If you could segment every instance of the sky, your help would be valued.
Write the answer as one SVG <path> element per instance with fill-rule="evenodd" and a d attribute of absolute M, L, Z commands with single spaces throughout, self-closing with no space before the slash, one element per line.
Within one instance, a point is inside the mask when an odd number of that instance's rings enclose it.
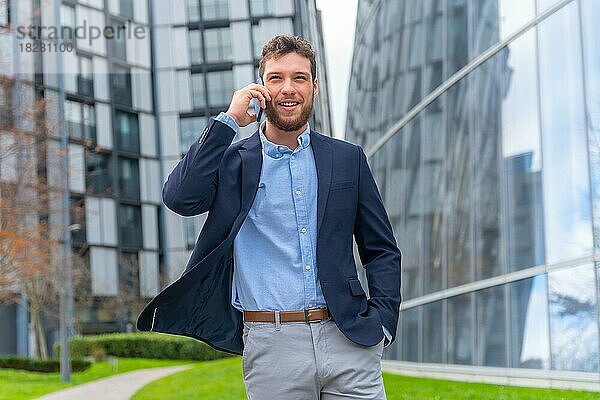
<path fill-rule="evenodd" d="M 333 137 L 344 138 L 344 133 L 346 118 L 347 92 L 353 48 L 356 14 L 358 0 L 316 0 L 317 8 L 322 11 L 322 19 L 324 40 L 326 51 L 331 110 L 333 122 Z"/>

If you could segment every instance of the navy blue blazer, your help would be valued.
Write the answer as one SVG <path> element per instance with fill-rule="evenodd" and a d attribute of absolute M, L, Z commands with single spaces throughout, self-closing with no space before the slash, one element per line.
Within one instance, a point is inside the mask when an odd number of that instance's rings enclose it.
<path fill-rule="evenodd" d="M 260 137 L 257 132 L 248 138 L 231 145 L 235 132 L 224 123 L 211 119 L 202 134 L 170 174 L 163 188 L 163 201 L 168 208 L 184 217 L 209 212 L 183 275 L 148 303 L 139 316 L 137 326 L 140 331 L 155 331 L 192 337 L 207 343 L 217 349 L 236 354 L 243 352 L 242 332 L 243 326 L 242 314 L 230 304 L 233 270 L 233 242 L 252 205 L 258 187 L 262 162 Z M 353 342 L 366 346 L 375 345 L 383 339 L 382 324 L 395 338 L 401 300 L 400 287 L 400 270 L 401 258 L 386 211 L 362 149 L 355 145 L 310 131 L 318 179 L 317 233 L 317 254 L 318 276 L 330 314 L 341 331 Z M 358 279 L 353 254 L 353 234 L 367 276 L 370 295 L 368 300 Z"/>

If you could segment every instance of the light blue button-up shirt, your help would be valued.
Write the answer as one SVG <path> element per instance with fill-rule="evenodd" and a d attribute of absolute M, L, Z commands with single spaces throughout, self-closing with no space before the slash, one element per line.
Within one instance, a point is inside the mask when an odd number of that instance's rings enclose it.
<path fill-rule="evenodd" d="M 262 166 L 259 184 L 254 202 L 234 241 L 234 273 L 232 289 L 232 303 L 238 310 L 297 310 L 327 306 L 317 276 L 316 252 L 317 232 L 317 192 L 318 186 L 316 168 L 310 141 L 310 131 L 309 126 L 298 138 L 298 146 L 293 151 L 287 147 L 270 142 L 263 133 L 264 124 L 259 131 L 262 147 Z M 217 118 L 237 131 L 237 124 L 228 115 L 221 113 Z"/>

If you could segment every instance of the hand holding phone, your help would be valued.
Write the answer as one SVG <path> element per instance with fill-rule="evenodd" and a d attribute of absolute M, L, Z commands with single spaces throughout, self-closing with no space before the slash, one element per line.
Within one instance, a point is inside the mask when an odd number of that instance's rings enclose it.
<path fill-rule="evenodd" d="M 267 88 L 263 85 L 263 81 L 260 77 L 255 84 L 253 83 L 235 92 L 230 105 L 226 113 L 236 120 L 239 126 L 242 127 L 256 121 L 260 123 L 260 119 L 262 118 L 263 111 L 266 106 L 267 101 L 271 101 L 271 95 Z M 251 115 L 248 111 L 249 109 L 255 111 Z"/>

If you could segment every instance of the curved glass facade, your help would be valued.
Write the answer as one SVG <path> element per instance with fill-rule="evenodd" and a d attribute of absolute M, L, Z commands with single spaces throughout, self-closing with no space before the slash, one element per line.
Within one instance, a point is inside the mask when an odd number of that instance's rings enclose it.
<path fill-rule="evenodd" d="M 599 372 L 599 329 L 600 257 L 594 254 L 600 245 L 600 49 L 595 38 L 600 37 L 600 3 L 594 0 L 478 0 L 444 0 L 408 1 L 364 1 L 364 16 L 358 21 L 350 86 L 346 139 L 365 147 L 403 255 L 402 290 L 404 298 L 396 343 L 386 350 L 387 359 L 415 362 L 550 370 Z"/>

